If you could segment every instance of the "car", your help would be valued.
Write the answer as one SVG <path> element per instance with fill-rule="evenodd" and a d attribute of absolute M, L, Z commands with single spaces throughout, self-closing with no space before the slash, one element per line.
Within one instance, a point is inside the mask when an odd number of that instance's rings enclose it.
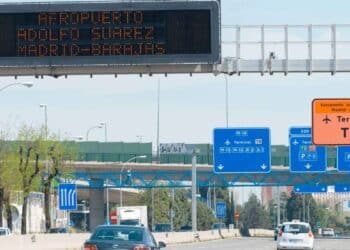
<path fill-rule="evenodd" d="M 63 227 L 61 228 L 50 228 L 48 231 L 48 233 L 68 233 L 68 229 Z"/>
<path fill-rule="evenodd" d="M 157 243 L 154 238 L 152 234 L 146 227 L 138 226 L 107 225 L 104 225 L 96 227 L 89 240 L 85 241 L 83 249 L 86 250 L 108 250 L 113 249 L 136 250 L 159 250 L 162 248 L 166 247 L 166 243 L 162 242 Z"/>
<path fill-rule="evenodd" d="M 192 226 L 190 225 L 183 225 L 185 226 L 181 226 L 179 230 L 181 232 L 187 232 L 192 231 Z"/>
<path fill-rule="evenodd" d="M 156 224 L 154 230 L 154 232 L 169 232 L 173 231 L 171 229 L 171 224 L 163 223 L 161 224 Z"/>
<path fill-rule="evenodd" d="M 334 229 L 332 228 L 323 228 L 322 231 L 322 236 L 325 237 L 334 237 L 335 235 Z"/>
<path fill-rule="evenodd" d="M 0 227 L 0 236 L 4 236 L 11 235 L 11 230 L 9 228 L 5 227 Z"/>
<path fill-rule="evenodd" d="M 302 222 L 298 221 L 294 221 L 288 222 L 283 223 L 278 235 L 277 242 L 277 250 L 291 249 L 296 250 L 313 250 L 314 246 L 314 237 L 309 223 Z"/>
<path fill-rule="evenodd" d="M 282 226 L 282 224 L 281 224 L 275 228 L 274 231 L 274 240 L 276 241 L 278 237 L 278 234 Z"/>
<path fill-rule="evenodd" d="M 223 223 L 214 223 L 212 226 L 212 230 L 225 229 L 226 229 L 226 225 Z"/>

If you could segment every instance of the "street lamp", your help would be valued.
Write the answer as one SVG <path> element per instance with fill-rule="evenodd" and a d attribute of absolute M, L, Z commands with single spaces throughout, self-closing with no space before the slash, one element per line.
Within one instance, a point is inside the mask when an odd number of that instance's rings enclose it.
<path fill-rule="evenodd" d="M 144 159 L 148 157 L 145 155 L 139 155 L 141 156 L 136 156 L 129 159 L 125 162 L 124 163 L 122 166 L 122 168 L 120 174 L 120 183 L 119 181 L 120 185 L 120 206 L 123 206 L 123 202 L 122 189 L 122 185 L 121 187 L 122 181 L 122 173 L 125 167 L 125 164 L 133 160 L 138 159 Z"/>
<path fill-rule="evenodd" d="M 102 122 L 101 121 L 100 126 L 104 126 L 105 132 L 105 142 L 107 142 L 107 123 L 106 122 Z"/>
<path fill-rule="evenodd" d="M 3 86 L 5 87 L 0 88 L 0 91 L 2 91 L 7 88 L 13 86 L 17 85 L 21 85 L 26 87 L 31 88 L 34 84 L 30 82 L 17 82 L 19 83 L 14 83 Z"/>
<path fill-rule="evenodd" d="M 91 130 L 98 128 L 100 128 L 98 129 L 102 128 L 102 125 L 97 125 L 99 126 L 94 126 L 88 129 L 86 135 L 86 141 L 88 141 L 88 137 Z"/>

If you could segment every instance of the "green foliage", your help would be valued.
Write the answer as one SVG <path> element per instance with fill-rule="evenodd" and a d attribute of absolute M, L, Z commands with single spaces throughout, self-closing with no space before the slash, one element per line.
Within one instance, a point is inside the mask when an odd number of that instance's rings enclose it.
<path fill-rule="evenodd" d="M 197 230 L 202 231 L 208 230 L 211 229 L 212 224 L 217 221 L 214 214 L 212 210 L 208 208 L 206 204 L 202 202 L 197 202 Z"/>
<path fill-rule="evenodd" d="M 185 189 L 176 189 L 175 192 L 175 202 L 173 208 L 175 215 L 173 223 L 174 223 L 174 230 L 178 230 L 182 227 L 180 226 L 188 225 L 190 221 L 191 211 L 191 206 L 187 199 L 186 195 L 187 193 Z"/>
<path fill-rule="evenodd" d="M 260 228 L 267 229 L 271 228 L 271 226 L 268 213 L 259 201 L 256 195 L 252 194 L 254 195 L 251 195 L 248 201 L 244 205 L 243 210 L 241 214 L 241 221 L 242 229 L 241 231 L 243 235 L 247 235 L 248 229 L 253 228 Z"/>

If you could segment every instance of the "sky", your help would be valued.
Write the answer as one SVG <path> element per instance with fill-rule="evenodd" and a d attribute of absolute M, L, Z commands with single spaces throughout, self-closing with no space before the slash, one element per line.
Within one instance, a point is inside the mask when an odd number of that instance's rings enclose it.
<path fill-rule="evenodd" d="M 32 81 L 35 85 L 29 89 L 19 86 L 12 87 L 0 92 L 0 129 L 10 131 L 13 137 L 22 123 L 38 127 L 44 124 L 44 111 L 38 104 L 46 104 L 48 109 L 48 126 L 50 131 L 60 134 L 68 139 L 78 136 L 85 137 L 88 129 L 102 122 L 107 122 L 108 141 L 137 142 L 142 138 L 142 142 L 156 142 L 157 128 L 157 82 L 160 81 L 160 143 L 212 143 L 213 128 L 226 126 L 225 97 L 225 79 L 223 75 L 215 76 L 208 74 L 196 74 L 191 77 L 187 75 L 150 76 L 119 76 L 115 78 L 111 76 L 69 76 L 68 79 L 45 77 L 39 80 L 32 77 L 20 77 L 16 80 L 12 77 L 0 77 L 0 87 L 18 81 Z M 310 76 L 303 74 L 276 75 L 244 74 L 238 76 L 234 75 L 229 77 L 229 127 L 269 127 L 271 131 L 271 143 L 288 145 L 288 129 L 292 126 L 311 126 L 311 103 L 314 98 L 347 98 L 350 92 L 349 74 L 339 74 L 334 75 L 316 73 Z M 304 0 L 285 1 L 237 0 L 222 0 L 222 24 L 229 25 L 294 24 L 348 24 L 348 13 L 350 2 L 345 0 L 328 1 Z M 93 129 L 89 135 L 89 140 L 104 141 L 104 129 Z M 223 56 L 234 56 L 232 47 L 226 45 L 223 49 Z M 327 57 L 326 49 L 316 48 L 315 57 Z M 223 30 L 223 40 L 232 40 L 231 31 Z M 252 50 L 245 49 L 247 58 L 260 55 Z M 350 49 L 350 45 L 338 56 L 350 58 L 347 54 Z M 303 57 L 303 50 L 295 49 L 293 56 Z M 318 37 L 326 39 L 328 33 L 320 30 Z M 254 31 L 246 34 L 247 39 L 254 39 Z M 350 34 L 349 28 L 340 35 L 345 38 Z M 294 32 L 291 37 L 301 39 L 302 35 Z M 278 34 L 272 32 L 270 37 L 278 39 Z M 278 48 L 270 48 L 278 51 L 277 56 L 282 58 Z"/>

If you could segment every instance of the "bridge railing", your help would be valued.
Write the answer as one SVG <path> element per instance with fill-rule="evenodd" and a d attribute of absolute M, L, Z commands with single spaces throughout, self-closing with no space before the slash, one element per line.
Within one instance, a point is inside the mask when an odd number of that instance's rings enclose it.
<path fill-rule="evenodd" d="M 260 72 L 261 74 L 279 72 L 286 74 L 290 72 L 304 72 L 311 74 L 314 72 L 329 72 L 333 74 L 337 72 L 350 72 L 350 24 L 316 25 L 223 25 L 222 40 L 224 61 L 219 71 L 230 74 L 234 74 Z"/>

